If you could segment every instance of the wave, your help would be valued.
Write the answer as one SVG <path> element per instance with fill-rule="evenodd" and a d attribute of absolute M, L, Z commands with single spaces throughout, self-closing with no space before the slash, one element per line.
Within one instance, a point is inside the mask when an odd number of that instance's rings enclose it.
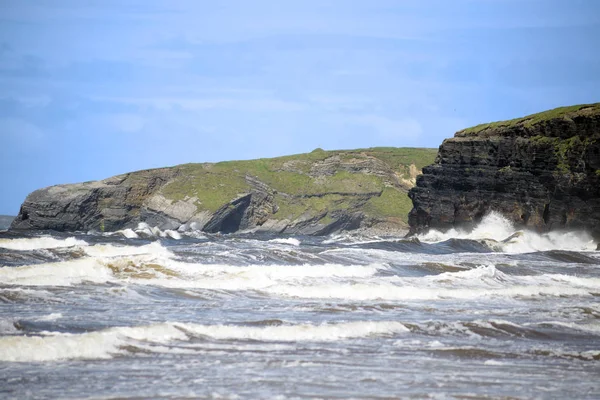
<path fill-rule="evenodd" d="M 312 279 L 334 279 L 367 278 L 388 267 L 382 264 L 348 266 L 339 264 L 305 265 L 258 265 L 238 266 L 215 264 L 202 264 L 182 262 L 169 258 L 171 254 L 159 244 L 154 243 L 139 247 L 103 245 L 92 246 L 84 250 L 96 256 L 68 261 L 0 268 L 0 283 L 12 285 L 35 286 L 69 286 L 88 282 L 97 283 L 113 282 L 134 283 L 167 287 L 220 289 L 225 290 L 255 290 L 285 281 L 291 282 Z M 97 257 L 103 253 L 106 257 Z"/>
<path fill-rule="evenodd" d="M 104 283 L 114 279 L 111 271 L 95 260 L 90 258 L 76 260 L 15 267 L 0 267 L 0 283 L 7 285 L 38 286 L 69 286 L 79 284 L 86 282 Z"/>
<path fill-rule="evenodd" d="M 391 300 L 390 301 L 505 298 L 530 298 L 548 296 L 590 296 L 600 294 L 600 278 L 571 276 L 562 274 L 514 275 L 501 272 L 493 264 L 466 269 L 450 269 L 438 274 L 414 277 L 396 275 L 388 264 L 351 265 L 333 264 L 309 265 L 249 265 L 241 266 L 188 263 L 158 254 L 169 251 L 154 243 L 146 246 L 127 248 L 100 248 L 93 250 L 113 255 L 109 257 L 87 257 L 74 260 L 16 267 L 0 267 L 0 283 L 10 285 L 33 286 L 69 286 L 90 283 L 109 283 L 147 285 L 169 288 L 239 291 L 257 291 L 262 295 L 308 299 L 338 299 L 356 301 Z M 123 252 L 143 250 L 147 253 L 115 257 Z"/>
<path fill-rule="evenodd" d="M 445 232 L 441 232 L 433 229 L 425 234 L 416 236 L 420 241 L 428 243 L 438 243 L 456 239 L 479 241 L 494 250 L 510 253 L 523 253 L 555 250 L 592 251 L 596 250 L 596 244 L 587 232 L 568 231 L 554 231 L 542 234 L 527 230 L 517 230 L 513 224 L 500 213 L 492 211 L 484 217 L 480 223 L 470 232 L 455 229 L 451 229 Z"/>
<path fill-rule="evenodd" d="M 115 257 L 139 255 L 149 254 L 150 255 L 166 257 L 172 257 L 174 254 L 158 242 L 153 242 L 149 244 L 140 246 L 120 246 L 109 244 L 98 244 L 86 247 L 82 250 L 89 256 L 94 257 Z"/>
<path fill-rule="evenodd" d="M 541 322 L 521 324 L 509 321 L 493 320 L 404 322 L 394 321 L 359 321 L 321 324 L 303 323 L 290 324 L 280 321 L 261 323 L 208 325 L 192 323 L 167 322 L 141 326 L 108 328 L 92 332 L 76 333 L 43 332 L 37 336 L 24 336 L 7 321 L 0 323 L 4 336 L 0 337 L 0 361 L 17 362 L 41 362 L 74 359 L 107 359 L 115 357 L 130 356 L 142 353 L 182 353 L 193 354 L 206 348 L 206 341 L 227 341 L 233 345 L 232 350 L 246 346 L 246 342 L 280 343 L 313 342 L 330 342 L 386 336 L 392 337 L 411 333 L 407 340 L 395 339 L 394 345 L 404 347 L 417 345 L 416 351 L 425 345 L 416 337 L 462 337 L 470 339 L 493 338 L 548 339 L 561 337 L 584 338 L 600 334 L 598 327 L 571 323 L 551 322 Z M 427 351 L 459 352 L 468 358 L 497 356 L 501 354 L 478 354 L 489 350 L 478 350 L 472 347 L 448 347 L 436 340 L 426 346 Z M 583 355 L 587 358 L 597 359 L 597 352 Z M 561 353 L 544 355 L 565 356 Z"/>
<path fill-rule="evenodd" d="M 408 332 L 407 328 L 400 322 L 388 321 L 357 321 L 355 322 L 317 325 L 313 324 L 303 324 L 267 326 L 221 325 L 206 325 L 187 323 L 163 323 L 146 326 L 110 328 L 98 331 L 79 334 L 57 333 L 48 333 L 44 336 L 8 336 L 0 337 L 0 360 L 14 362 L 38 362 L 71 359 L 104 359 L 141 352 L 193 352 L 193 346 L 185 348 L 168 346 L 180 342 L 188 342 L 191 338 L 202 339 L 274 342 L 323 342 L 362 338 L 374 336 L 391 335 Z"/>
<path fill-rule="evenodd" d="M 48 236 L 40 236 L 42 237 L 11 239 L 0 239 L 0 248 L 12 250 L 28 251 L 42 249 L 51 249 L 78 246 L 87 246 L 88 242 L 71 237 L 64 239 L 58 239 Z"/>
<path fill-rule="evenodd" d="M 283 244 L 287 244 L 295 246 L 300 246 L 301 243 L 300 240 L 299 240 L 295 238 L 276 238 L 278 239 L 274 239 L 267 241 L 271 243 Z"/>
<path fill-rule="evenodd" d="M 558 274 L 545 274 L 533 276 L 513 276 L 504 274 L 491 265 L 463 271 L 449 272 L 417 278 L 383 277 L 376 280 L 358 282 L 318 283 L 311 285 L 289 285 L 285 284 L 266 288 L 267 293 L 282 296 L 299 298 L 340 299 L 359 301 L 388 300 L 396 301 L 407 300 L 439 300 L 458 299 L 515 298 L 580 296 L 591 296 L 600 293 L 600 278 L 581 278 Z"/>
<path fill-rule="evenodd" d="M 112 232 L 108 232 L 103 234 L 103 236 L 109 236 L 107 237 L 117 236 L 121 236 L 127 239 L 133 239 L 144 238 L 148 239 L 163 238 L 170 238 L 176 240 L 182 239 L 182 236 L 180 232 L 172 230 L 162 230 L 157 227 L 152 227 L 145 223 L 139 223 L 136 228 L 129 228 Z M 90 234 L 94 234 L 91 231 Z"/>

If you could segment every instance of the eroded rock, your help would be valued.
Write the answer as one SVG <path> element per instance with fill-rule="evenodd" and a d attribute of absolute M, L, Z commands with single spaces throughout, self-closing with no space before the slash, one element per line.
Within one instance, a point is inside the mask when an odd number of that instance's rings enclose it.
<path fill-rule="evenodd" d="M 440 147 L 435 163 L 423 169 L 423 174 L 417 178 L 416 186 L 408 192 L 414 206 L 408 217 L 412 233 L 424 232 L 428 229 L 470 228 L 491 210 L 501 212 L 518 226 L 525 226 L 542 232 L 557 229 L 584 229 L 600 238 L 600 103 L 557 109 L 516 120 L 485 125 L 457 132 L 455 137 L 444 141 Z"/>

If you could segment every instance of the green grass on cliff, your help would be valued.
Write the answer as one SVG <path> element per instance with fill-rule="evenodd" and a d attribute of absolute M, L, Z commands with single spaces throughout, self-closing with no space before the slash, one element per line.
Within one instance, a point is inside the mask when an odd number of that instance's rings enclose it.
<path fill-rule="evenodd" d="M 585 153 L 585 149 L 590 145 L 594 143 L 596 139 L 583 137 L 577 135 L 564 139 L 556 137 L 548 137 L 539 135 L 531 138 L 530 141 L 536 147 L 551 149 L 556 159 L 556 173 L 561 175 L 570 174 L 573 172 L 573 168 L 580 164 L 581 155 Z"/>
<path fill-rule="evenodd" d="M 579 115 L 600 114 L 600 103 L 594 103 L 592 104 L 587 104 L 570 106 L 557 108 L 550 110 L 515 119 L 482 124 L 459 131 L 456 136 L 472 136 L 488 130 L 492 130 L 508 128 L 519 126 L 530 127 L 543 122 L 554 119 L 563 118 L 568 119 L 573 118 Z"/>
<path fill-rule="evenodd" d="M 370 199 L 365 206 L 365 210 L 368 214 L 380 216 L 387 218 L 396 218 L 407 224 L 408 220 L 408 214 L 412 208 L 412 202 L 405 193 L 391 188 L 385 188 L 381 196 Z"/>
<path fill-rule="evenodd" d="M 374 217 L 395 218 L 405 221 L 411 204 L 401 179 L 410 180 L 410 164 L 419 169 L 434 162 L 438 149 L 400 148 L 386 147 L 338 151 L 327 151 L 317 149 L 309 153 L 266 159 L 221 162 L 213 164 L 189 164 L 178 166 L 179 176 L 161 190 L 165 197 L 176 201 L 195 197 L 198 210 L 214 211 L 238 196 L 249 192 L 252 187 L 247 178 L 257 179 L 275 192 L 275 201 L 279 208 L 274 218 L 294 220 L 304 214 L 317 215 L 364 207 L 364 211 Z M 350 165 L 374 161 L 384 167 L 386 175 L 355 172 L 338 164 Z M 381 197 L 374 197 L 365 204 L 366 196 L 372 197 L 374 193 L 381 193 Z"/>

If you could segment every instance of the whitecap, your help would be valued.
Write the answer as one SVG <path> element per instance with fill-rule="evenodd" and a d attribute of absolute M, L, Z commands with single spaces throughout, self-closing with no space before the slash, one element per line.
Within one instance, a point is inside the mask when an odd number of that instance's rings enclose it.
<path fill-rule="evenodd" d="M 284 244 L 288 244 L 294 246 L 300 246 L 301 243 L 300 240 L 299 240 L 295 238 L 276 238 L 278 239 L 274 239 L 267 241 L 271 243 Z"/>
<path fill-rule="evenodd" d="M 9 239 L 0 239 L 0 248 L 27 251 L 41 249 L 48 249 L 69 247 L 78 246 L 87 246 L 88 242 L 71 237 L 64 239 L 58 239 L 47 236 L 40 236 L 42 237 L 31 238 Z"/>
<path fill-rule="evenodd" d="M 592 251 L 596 249 L 596 244 L 588 233 L 583 231 L 553 231 L 541 234 L 528 230 L 517 230 L 511 221 L 498 212 L 492 211 L 486 215 L 476 227 L 470 232 L 462 230 L 453 229 L 443 232 L 433 229 L 416 237 L 423 242 L 430 243 L 436 243 L 453 239 L 465 239 L 483 241 L 489 245 L 495 251 L 501 251 L 509 253 L 521 253 L 556 250 L 585 251 Z"/>
<path fill-rule="evenodd" d="M 234 325 L 205 325 L 189 323 L 163 323 L 146 326 L 108 328 L 103 330 L 78 334 L 60 333 L 47 333 L 43 336 L 8 336 L 0 337 L 0 360 L 12 362 L 37 362 L 73 359 L 105 359 L 126 353 L 131 346 L 154 352 L 182 352 L 165 345 L 178 341 L 187 341 L 192 337 L 207 337 L 216 340 L 250 340 L 267 342 L 332 341 L 405 333 L 409 330 L 401 323 L 393 321 L 358 321 L 354 322 L 316 325 L 312 324 L 301 324 L 259 327 Z"/>

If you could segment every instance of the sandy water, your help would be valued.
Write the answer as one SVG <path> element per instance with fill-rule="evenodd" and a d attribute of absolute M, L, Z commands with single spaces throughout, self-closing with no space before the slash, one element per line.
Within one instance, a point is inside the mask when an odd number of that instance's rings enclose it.
<path fill-rule="evenodd" d="M 499 215 L 491 214 L 472 232 L 432 232 L 416 240 L 370 237 L 348 234 L 325 237 L 272 237 L 249 234 L 215 236 L 161 232 L 145 226 L 111 235 L 0 234 L 0 398 L 569 398 L 600 398 L 600 254 L 591 238 L 582 232 L 555 232 L 545 235 L 517 231 Z"/>

